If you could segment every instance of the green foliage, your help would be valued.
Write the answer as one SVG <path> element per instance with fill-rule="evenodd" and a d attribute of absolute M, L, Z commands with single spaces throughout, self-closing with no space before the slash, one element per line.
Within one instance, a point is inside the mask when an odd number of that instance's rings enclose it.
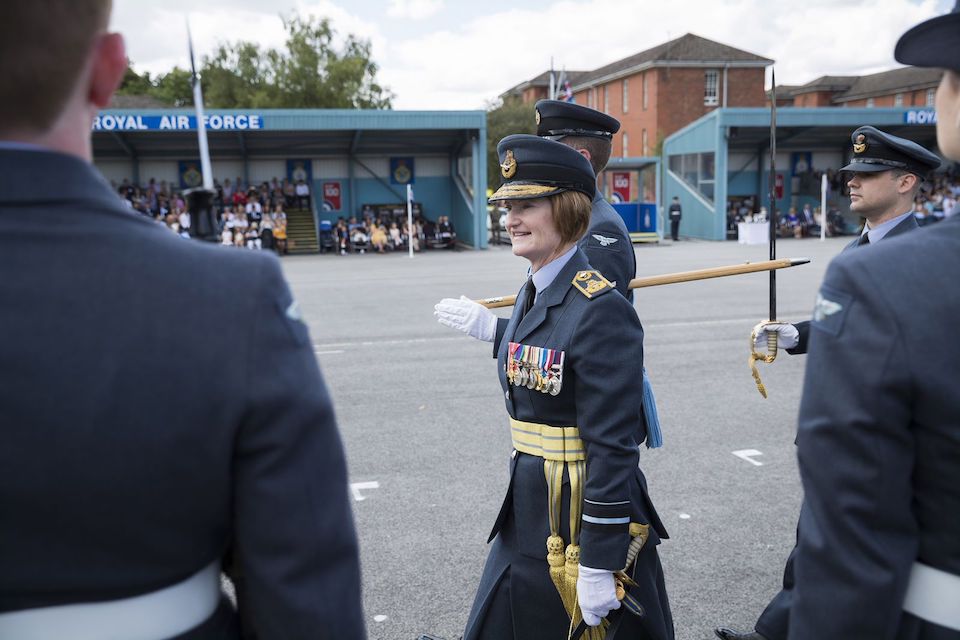
<path fill-rule="evenodd" d="M 341 47 L 334 47 L 335 32 L 327 19 L 293 17 L 282 19 L 288 35 L 284 50 L 263 50 L 254 42 L 221 43 L 214 54 L 203 58 L 200 71 L 205 105 L 212 108 L 329 108 L 390 109 L 393 94 L 376 81 L 377 66 L 371 59 L 371 43 L 349 34 Z M 190 106 L 193 102 L 189 71 L 175 69 L 152 80 L 147 72 L 142 77 L 129 68 L 119 93 L 150 95 L 172 106 Z"/>
<path fill-rule="evenodd" d="M 487 167 L 488 187 L 495 190 L 500 186 L 501 176 L 497 151 L 497 145 L 500 140 L 510 134 L 523 133 L 536 134 L 535 112 L 533 103 L 524 103 L 519 96 L 510 96 L 489 108 L 487 112 Z"/>

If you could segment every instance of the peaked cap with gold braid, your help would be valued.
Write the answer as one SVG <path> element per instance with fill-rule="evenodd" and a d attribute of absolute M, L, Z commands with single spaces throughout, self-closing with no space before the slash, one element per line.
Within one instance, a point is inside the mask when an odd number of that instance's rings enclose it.
<path fill-rule="evenodd" d="M 531 135 L 515 134 L 503 138 L 497 146 L 502 183 L 499 189 L 488 199 L 492 202 L 545 197 L 569 190 L 580 191 L 592 200 L 596 190 L 596 178 L 588 160 L 577 151 L 561 143 Z"/>

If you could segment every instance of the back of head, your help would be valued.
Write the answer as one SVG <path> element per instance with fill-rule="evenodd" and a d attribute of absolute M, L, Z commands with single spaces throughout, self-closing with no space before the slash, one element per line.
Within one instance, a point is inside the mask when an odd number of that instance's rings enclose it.
<path fill-rule="evenodd" d="M 0 100 L 0 138 L 7 132 L 41 133 L 46 131 L 54 124 L 66 105 L 82 74 L 97 36 L 107 30 L 112 0 L 18 0 L 4 3 L 4 16 L 0 23 Z"/>
<path fill-rule="evenodd" d="M 597 110 L 574 103 L 554 100 L 539 100 L 535 106 L 537 135 L 558 141 L 579 151 L 583 150 L 587 151 L 595 174 L 599 174 L 606 166 L 611 155 L 613 135 L 620 130 L 620 123 L 617 119 Z"/>

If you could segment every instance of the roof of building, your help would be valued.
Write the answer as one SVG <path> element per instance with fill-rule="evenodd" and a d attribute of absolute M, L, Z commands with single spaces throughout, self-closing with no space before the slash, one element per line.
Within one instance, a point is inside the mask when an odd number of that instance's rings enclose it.
<path fill-rule="evenodd" d="M 935 87 L 940 81 L 943 70 L 934 68 L 904 67 L 874 74 L 858 77 L 844 93 L 835 97 L 835 101 L 840 103 L 873 96 L 884 95 L 901 90 L 914 90 Z"/>
<path fill-rule="evenodd" d="M 766 66 L 773 64 L 773 60 L 690 33 L 683 36 L 614 62 L 587 73 L 577 81 L 577 85 L 586 86 L 609 78 L 626 75 L 642 68 L 658 65 L 684 65 L 729 64 L 733 66 Z"/>
<path fill-rule="evenodd" d="M 832 91 L 834 92 L 845 91 L 851 87 L 859 78 L 859 76 L 838 76 L 826 75 L 817 78 L 799 87 L 800 90 L 796 94 L 825 91 Z"/>
<path fill-rule="evenodd" d="M 550 71 L 548 70 L 532 78 L 518 84 L 504 92 L 501 96 L 521 93 L 529 88 L 536 87 L 549 87 L 550 75 Z M 571 85 L 575 85 L 581 77 L 589 72 L 584 71 L 553 71 L 557 79 L 564 73 L 566 80 L 570 81 Z"/>

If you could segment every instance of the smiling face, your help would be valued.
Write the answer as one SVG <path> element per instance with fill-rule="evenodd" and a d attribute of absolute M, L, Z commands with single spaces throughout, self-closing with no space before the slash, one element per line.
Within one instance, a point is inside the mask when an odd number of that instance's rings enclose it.
<path fill-rule="evenodd" d="M 551 201 L 545 197 L 536 199 L 509 200 L 504 203 L 507 210 L 506 227 L 511 239 L 513 254 L 530 260 L 532 272 L 535 272 L 562 254 L 572 246 L 572 242 L 564 242 L 554 219 Z"/>

